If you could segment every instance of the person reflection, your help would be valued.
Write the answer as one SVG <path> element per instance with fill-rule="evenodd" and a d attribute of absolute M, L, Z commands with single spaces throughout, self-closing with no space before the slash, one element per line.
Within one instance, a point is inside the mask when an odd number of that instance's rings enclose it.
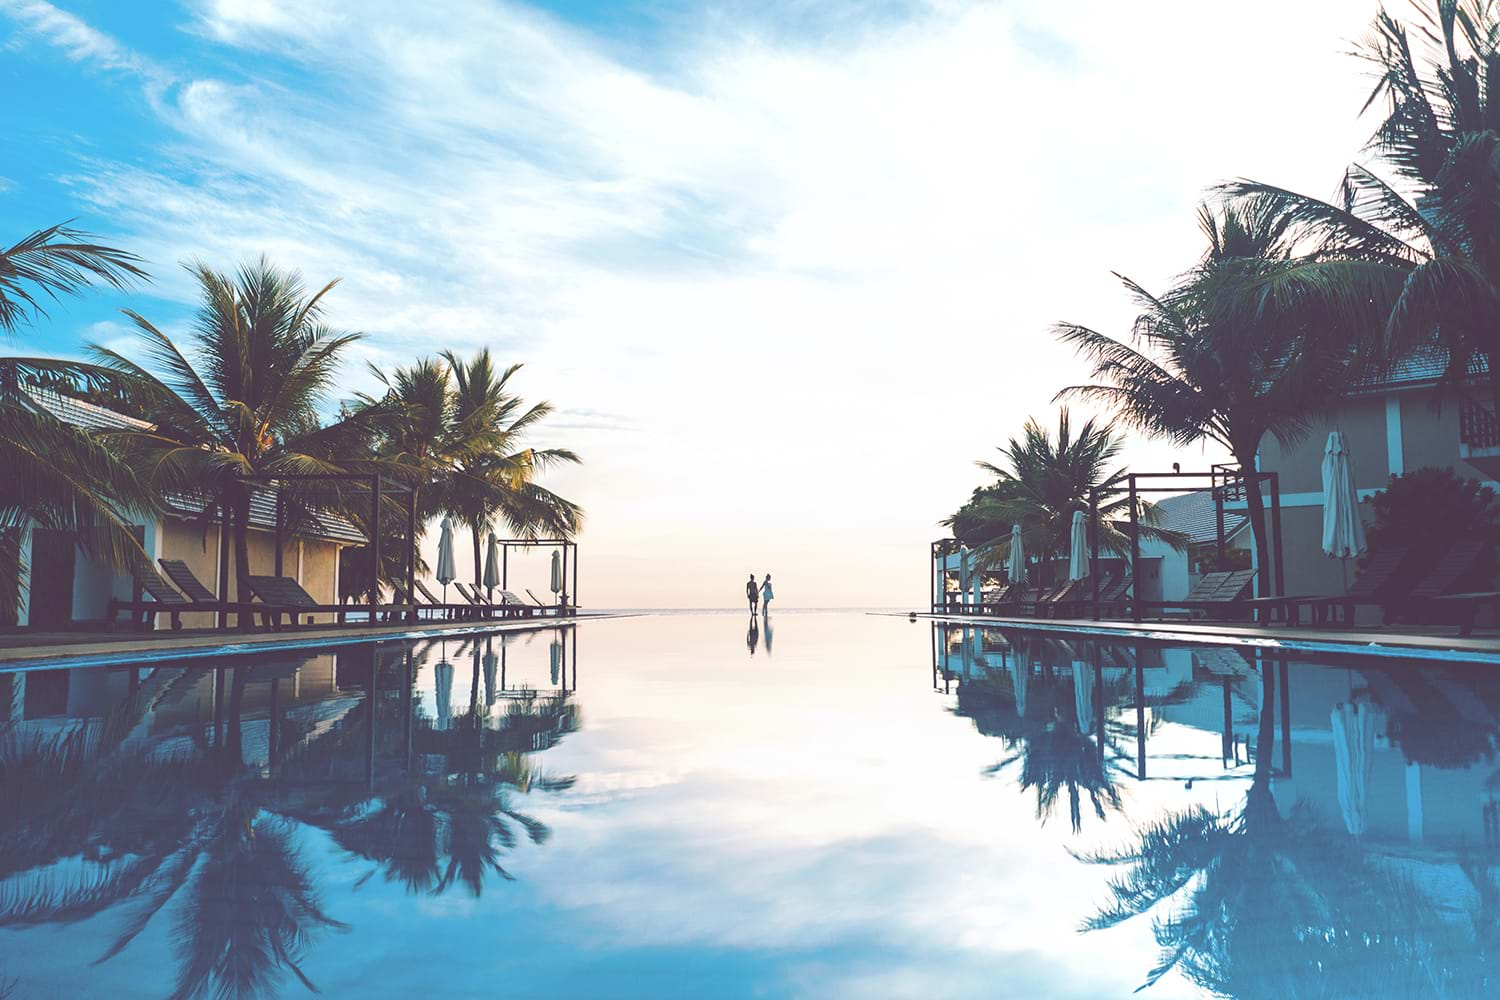
<path fill-rule="evenodd" d="M 756 654 L 759 638 L 759 628 L 757 616 L 752 609 L 749 619 L 749 625 L 747 633 L 747 645 L 751 658 Z"/>
<path fill-rule="evenodd" d="M 767 658 L 772 655 L 773 637 L 773 627 L 769 612 L 769 603 L 764 608 L 763 615 L 764 647 Z"/>

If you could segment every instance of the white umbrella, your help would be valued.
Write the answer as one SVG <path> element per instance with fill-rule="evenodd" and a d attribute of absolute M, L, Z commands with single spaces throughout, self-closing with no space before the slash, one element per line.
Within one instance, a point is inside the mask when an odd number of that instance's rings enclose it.
<path fill-rule="evenodd" d="M 1009 555 L 1007 562 L 1007 575 L 1012 582 L 1021 583 L 1025 581 L 1025 557 L 1023 547 L 1021 528 L 1019 524 L 1014 524 L 1012 528 Z"/>
<path fill-rule="evenodd" d="M 1322 548 L 1327 555 L 1342 559 L 1357 556 L 1366 550 L 1365 534 L 1360 517 L 1357 492 L 1355 488 L 1351 456 L 1347 442 L 1340 430 L 1329 433 L 1322 464 L 1323 508 L 1323 525 Z"/>
<path fill-rule="evenodd" d="M 563 588 L 560 554 L 556 549 L 552 552 L 551 565 L 551 570 L 550 589 L 555 594 L 559 593 Z"/>
<path fill-rule="evenodd" d="M 438 547 L 437 563 L 435 577 L 444 589 L 444 601 L 446 604 L 446 587 L 457 577 L 454 557 L 453 524 L 451 518 L 445 515 L 441 524 L 441 530 Z"/>
<path fill-rule="evenodd" d="M 435 688 L 434 692 L 436 721 L 435 728 L 439 730 L 446 730 L 450 728 L 452 715 L 451 709 L 452 689 L 454 674 L 454 666 L 446 660 L 445 648 L 442 656 L 434 668 Z"/>
<path fill-rule="evenodd" d="M 1072 519 L 1069 567 L 1069 580 L 1080 580 L 1088 575 L 1091 560 L 1087 537 L 1086 521 L 1084 512 L 1080 510 L 1074 512 Z"/>
<path fill-rule="evenodd" d="M 1347 831 L 1354 836 L 1360 836 L 1365 831 L 1367 816 L 1367 792 L 1371 770 L 1375 725 L 1374 712 L 1369 702 L 1339 703 L 1332 711 L 1331 716 L 1337 775 L 1337 795 Z"/>
<path fill-rule="evenodd" d="M 1072 662 L 1072 669 L 1075 700 L 1075 711 L 1079 733 L 1089 735 L 1094 729 L 1093 696 L 1095 684 L 1094 669 L 1084 661 L 1075 659 Z"/>
<path fill-rule="evenodd" d="M 486 650 L 483 657 L 483 671 L 485 691 L 485 703 L 487 708 L 493 707 L 497 699 L 496 680 L 496 672 L 498 664 L 498 658 L 491 647 L 489 638 L 486 638 Z"/>
<path fill-rule="evenodd" d="M 1029 661 L 1022 655 L 1018 653 L 1008 666 L 1011 676 L 1016 707 L 1018 716 L 1024 717 L 1026 713 L 1027 692 L 1030 670 Z"/>
<path fill-rule="evenodd" d="M 501 584 L 499 570 L 499 547 L 497 537 L 492 531 L 488 538 L 488 544 L 483 573 L 483 584 L 492 597 L 492 590 Z"/>

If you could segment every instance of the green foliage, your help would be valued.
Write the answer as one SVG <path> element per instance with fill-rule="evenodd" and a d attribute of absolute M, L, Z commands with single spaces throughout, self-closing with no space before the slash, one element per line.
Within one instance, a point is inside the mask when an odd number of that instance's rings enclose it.
<path fill-rule="evenodd" d="M 1020 523 L 1026 549 L 1044 558 L 1060 556 L 1070 544 L 1073 514 L 1078 511 L 1089 512 L 1092 494 L 1099 493 L 1099 536 L 1101 549 L 1117 554 L 1129 550 L 1129 497 L 1116 485 L 1125 470 L 1112 467 L 1122 444 L 1113 431 L 1091 419 L 1075 432 L 1067 408 L 1061 409 L 1055 437 L 1033 419 L 1026 423 L 1021 437 L 1000 448 L 1003 465 L 980 461 L 975 464 L 995 477 L 995 484 L 979 489 L 965 507 L 941 523 L 957 531 L 961 528 L 990 565 L 1000 565 L 1009 554 L 1011 525 Z M 1180 548 L 1186 543 L 1179 534 L 1155 526 L 1159 516 L 1154 504 L 1139 503 L 1138 526 L 1142 537 L 1158 539 Z"/>
<path fill-rule="evenodd" d="M 1491 0 L 1425 0 L 1413 4 L 1415 30 L 1382 9 L 1358 53 L 1375 68 L 1377 84 L 1367 105 L 1384 109 L 1370 146 L 1395 176 L 1389 183 L 1368 166 L 1350 166 L 1336 200 L 1330 203 L 1267 184 L 1243 181 L 1224 186 L 1229 195 L 1268 198 L 1295 218 L 1324 258 L 1287 271 L 1263 289 L 1265 301 L 1315 305 L 1334 317 L 1361 314 L 1373 303 L 1382 308 L 1383 357 L 1394 361 L 1414 346 L 1440 342 L 1449 359 L 1446 383 L 1463 385 L 1480 355 L 1500 358 L 1500 106 L 1491 100 L 1500 75 L 1500 7 Z M 1500 385 L 1499 364 L 1490 373 L 1492 387 Z"/>
<path fill-rule="evenodd" d="M 1370 499 L 1375 518 L 1366 532 L 1371 553 L 1403 545 L 1413 552 L 1436 557 L 1445 548 L 1459 541 L 1481 540 L 1500 544 L 1500 509 L 1495 492 L 1478 480 L 1459 476 L 1450 468 L 1426 467 L 1391 477 L 1387 486 Z"/>

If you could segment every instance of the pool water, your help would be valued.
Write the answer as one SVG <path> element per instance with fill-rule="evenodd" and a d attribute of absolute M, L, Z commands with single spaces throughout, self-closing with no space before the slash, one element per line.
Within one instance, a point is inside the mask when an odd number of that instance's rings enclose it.
<path fill-rule="evenodd" d="M 743 614 L 651 615 L 524 632 L 151 667 L 0 674 L 0 997 L 304 996 L 717 997 L 1122 997 L 1143 986 L 1149 997 L 1482 997 L 1497 991 L 1490 961 L 1500 947 L 1500 671 L 1474 665 L 1269 659 L 1227 648 L 1125 644 L 853 614 L 776 612 L 753 623 Z"/>

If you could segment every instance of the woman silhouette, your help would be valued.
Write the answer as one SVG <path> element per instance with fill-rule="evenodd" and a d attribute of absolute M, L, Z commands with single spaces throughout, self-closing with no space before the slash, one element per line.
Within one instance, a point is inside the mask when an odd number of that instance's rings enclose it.
<path fill-rule="evenodd" d="M 771 577 L 768 572 L 760 589 L 763 613 L 768 613 L 770 603 L 774 596 L 771 581 Z"/>

